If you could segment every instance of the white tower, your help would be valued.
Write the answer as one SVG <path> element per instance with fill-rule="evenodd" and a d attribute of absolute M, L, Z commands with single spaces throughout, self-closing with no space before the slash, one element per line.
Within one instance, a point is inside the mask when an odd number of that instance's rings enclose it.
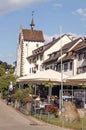
<path fill-rule="evenodd" d="M 31 25 L 30 23 L 31 28 L 30 30 L 26 29 L 23 29 L 21 26 L 20 29 L 18 41 L 17 54 L 16 72 L 14 73 L 18 76 L 23 76 L 29 74 L 29 64 L 27 58 L 28 56 L 32 55 L 32 51 L 38 48 L 39 47 L 44 45 L 44 39 L 42 31 L 38 30 L 34 30 L 34 25 L 35 27 L 33 16 L 33 11 L 32 14 L 32 18 Z"/>

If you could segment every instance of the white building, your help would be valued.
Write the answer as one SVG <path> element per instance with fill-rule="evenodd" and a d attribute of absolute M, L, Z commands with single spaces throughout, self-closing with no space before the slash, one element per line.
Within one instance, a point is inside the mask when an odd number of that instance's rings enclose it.
<path fill-rule="evenodd" d="M 53 69 L 57 71 L 61 72 L 61 59 L 62 61 L 62 69 L 64 74 L 70 76 L 77 74 L 77 69 L 80 64 L 80 62 L 79 64 L 77 58 L 75 58 L 75 56 L 74 49 L 81 44 L 83 45 L 82 41 L 84 40 L 80 37 L 75 39 L 74 39 L 70 42 L 66 44 L 62 47 L 62 57 L 61 54 L 61 49 L 59 49 L 59 50 L 49 54 L 49 58 L 46 60 L 45 60 L 43 64 L 44 64 L 46 70 L 47 69 Z"/>
<path fill-rule="evenodd" d="M 83 38 L 81 37 L 74 39 L 73 36 L 72 36 L 68 34 L 64 34 L 60 36 L 57 38 L 53 38 L 53 40 L 49 43 L 44 45 L 44 39 L 42 31 L 38 30 L 34 30 L 34 22 L 32 17 L 31 25 L 30 23 L 31 28 L 30 30 L 26 29 L 23 29 L 21 26 L 20 29 L 18 41 L 17 55 L 17 59 L 15 75 L 20 76 L 18 77 L 23 76 L 30 74 L 35 73 L 44 69 L 53 69 L 57 71 L 61 71 L 61 47 L 62 49 L 62 66 L 64 74 L 68 75 L 69 76 L 76 75 L 76 74 L 81 72 L 85 70 L 86 68 L 86 61 L 85 56 L 86 52 L 84 48 L 83 50 Z M 80 44 L 82 48 L 76 49 L 79 45 Z M 84 55 L 84 58 L 80 58 L 83 57 Z M 76 54 L 76 58 L 75 56 Z"/>
<path fill-rule="evenodd" d="M 43 64 L 45 60 L 46 61 L 49 57 L 49 54 L 54 52 L 60 49 L 61 47 L 61 41 L 63 41 L 62 47 L 63 46 L 72 41 L 72 40 L 69 35 L 65 34 L 63 35 L 60 37 L 60 36 L 57 38 L 53 38 L 53 40 L 49 43 L 43 46 L 39 47 L 39 48 L 34 50 L 32 53 L 32 55 L 28 57 L 28 61 L 30 65 L 30 73 L 34 73 L 38 71 L 40 71 L 46 68 Z"/>
<path fill-rule="evenodd" d="M 39 47 L 44 45 L 44 39 L 42 31 L 38 30 L 34 30 L 33 26 L 34 27 L 35 25 L 34 24 L 33 17 L 30 25 L 31 27 L 31 29 L 30 30 L 26 29 L 24 29 L 21 27 L 20 29 L 18 41 L 17 54 L 17 55 L 16 70 L 15 68 L 16 72 L 14 73 L 18 76 L 23 76 L 29 74 L 29 71 L 30 67 L 28 62 L 27 59 L 28 56 L 32 55 L 32 51 L 38 48 Z"/>

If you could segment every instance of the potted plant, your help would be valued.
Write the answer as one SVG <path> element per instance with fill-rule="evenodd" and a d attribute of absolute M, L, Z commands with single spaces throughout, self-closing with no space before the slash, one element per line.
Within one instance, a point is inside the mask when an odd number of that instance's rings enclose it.
<path fill-rule="evenodd" d="M 58 108 L 56 105 L 50 104 L 52 105 L 48 105 L 46 108 L 46 112 L 50 115 L 54 117 L 57 115 L 59 109 Z"/>

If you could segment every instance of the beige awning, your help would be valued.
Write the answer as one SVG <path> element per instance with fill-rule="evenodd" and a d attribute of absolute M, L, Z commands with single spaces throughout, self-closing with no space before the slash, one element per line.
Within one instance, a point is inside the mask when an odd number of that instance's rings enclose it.
<path fill-rule="evenodd" d="M 36 73 L 32 75 L 21 77 L 16 80 L 19 82 L 25 82 L 29 81 L 38 82 L 50 82 L 57 83 L 61 83 L 61 80 L 68 77 L 68 76 L 63 74 L 63 76 L 61 73 L 51 69 L 46 70 L 42 71 Z"/>
<path fill-rule="evenodd" d="M 67 78 L 66 81 L 68 83 L 80 85 L 86 85 L 86 73 L 81 73 L 83 74 L 78 74 Z"/>

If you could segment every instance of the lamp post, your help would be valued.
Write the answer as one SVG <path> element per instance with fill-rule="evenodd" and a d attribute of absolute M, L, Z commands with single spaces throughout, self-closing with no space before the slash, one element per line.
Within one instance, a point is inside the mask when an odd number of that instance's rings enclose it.
<path fill-rule="evenodd" d="M 60 98 L 61 102 L 60 100 L 61 106 L 60 105 L 61 113 L 65 112 L 64 111 L 63 104 L 63 69 L 62 56 L 63 52 L 62 47 L 62 37 L 61 39 L 62 31 L 62 26 L 60 26 L 60 43 L 61 47 L 60 45 L 61 49 L 60 48 L 61 56 L 61 91 L 60 95 L 61 93 Z M 62 121 L 61 119 L 62 123 L 62 128 L 64 125 L 64 118 L 62 114 Z"/>
<path fill-rule="evenodd" d="M 60 48 L 61 58 L 61 84 L 60 97 L 60 108 L 62 112 L 63 104 L 63 70 L 62 57 L 62 40 L 61 36 L 62 32 L 62 27 L 60 25 L 60 44 L 61 50 Z"/>

